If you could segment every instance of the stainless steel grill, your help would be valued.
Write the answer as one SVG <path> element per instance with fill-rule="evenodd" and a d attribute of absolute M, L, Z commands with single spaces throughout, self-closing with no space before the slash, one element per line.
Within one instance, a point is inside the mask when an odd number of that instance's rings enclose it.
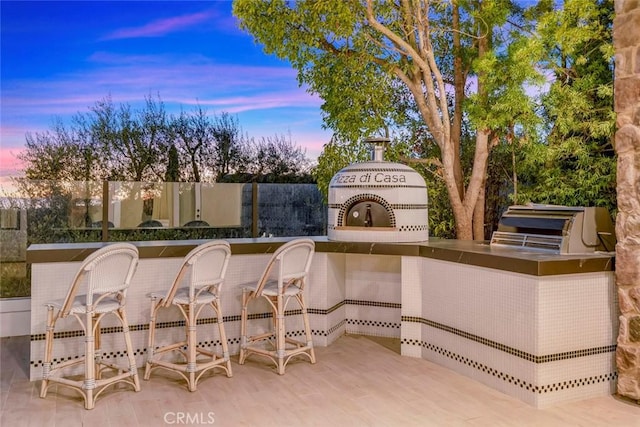
<path fill-rule="evenodd" d="M 490 245 L 495 246 L 515 247 L 561 254 L 573 254 L 588 253 L 598 251 L 614 251 L 616 242 L 614 228 L 609 214 L 605 208 L 595 207 L 574 207 L 551 205 L 529 204 L 531 205 L 515 205 L 508 208 L 499 221 L 498 230 L 493 233 Z"/>

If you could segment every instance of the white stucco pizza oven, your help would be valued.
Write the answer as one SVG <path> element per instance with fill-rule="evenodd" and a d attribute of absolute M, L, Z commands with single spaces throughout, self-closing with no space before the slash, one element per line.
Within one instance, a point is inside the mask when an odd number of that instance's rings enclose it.
<path fill-rule="evenodd" d="M 383 161 L 384 145 L 389 140 L 381 138 L 366 140 L 374 145 L 373 160 L 350 165 L 339 171 L 332 179 L 329 186 L 328 203 L 328 239 L 338 241 L 371 242 L 418 242 L 428 240 L 428 227 L 427 188 L 423 177 L 408 165 Z"/>

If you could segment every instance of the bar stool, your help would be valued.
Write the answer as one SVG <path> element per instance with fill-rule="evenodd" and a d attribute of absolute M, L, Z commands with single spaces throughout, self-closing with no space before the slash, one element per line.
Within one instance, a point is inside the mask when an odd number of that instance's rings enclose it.
<path fill-rule="evenodd" d="M 217 367 L 223 369 L 228 377 L 233 376 L 220 302 L 220 291 L 223 283 L 231 252 L 229 243 L 221 240 L 215 240 L 197 246 L 185 256 L 174 280 L 166 294 L 151 293 L 151 316 L 149 327 L 148 357 L 145 368 L 144 380 L 148 380 L 153 369 L 160 368 L 179 373 L 187 382 L 189 391 L 195 391 L 199 380 L 205 372 Z M 176 305 L 184 319 L 186 338 L 180 342 L 176 342 L 157 348 L 155 343 L 158 311 Z M 197 346 L 197 320 L 205 306 L 211 307 L 216 317 L 222 350 L 222 354 Z M 164 355 L 174 355 L 178 352 L 178 357 L 170 360 L 162 359 Z"/>
<path fill-rule="evenodd" d="M 74 278 L 64 299 L 46 303 L 47 311 L 47 326 L 45 338 L 45 352 L 43 366 L 43 378 L 41 384 L 40 397 L 44 399 L 53 382 L 79 391 L 83 396 L 86 409 L 93 409 L 97 398 L 108 386 L 118 383 L 130 384 L 136 392 L 141 390 L 125 311 L 126 293 L 138 263 L 138 249 L 130 243 L 116 243 L 104 247 L 94 252 L 84 260 Z M 84 333 L 85 348 L 83 357 L 53 364 L 53 346 L 56 339 L 55 329 L 58 321 L 72 315 L 78 322 Z M 107 314 L 113 314 L 121 323 L 129 366 L 124 367 L 103 360 L 100 353 L 100 323 Z M 84 372 L 81 379 L 76 379 L 69 375 L 68 368 L 84 363 Z M 103 378 L 103 372 L 116 371 L 115 375 Z"/>
<path fill-rule="evenodd" d="M 285 367 L 291 358 L 297 355 L 305 355 L 313 365 L 316 361 L 308 316 L 303 294 L 315 248 L 314 240 L 304 238 L 290 241 L 279 248 L 272 256 L 256 286 L 243 289 L 241 320 L 241 345 L 239 357 L 239 364 L 244 364 L 248 355 L 255 354 L 267 357 L 276 365 L 278 374 L 283 375 L 285 371 Z M 273 318 L 273 330 L 253 336 L 247 335 L 248 306 L 251 302 L 260 298 L 264 298 L 270 306 Z M 298 302 L 304 324 L 305 342 L 294 339 L 286 336 L 285 319 L 285 314 L 288 303 L 293 296 Z M 264 345 L 268 342 L 271 348 Z"/>

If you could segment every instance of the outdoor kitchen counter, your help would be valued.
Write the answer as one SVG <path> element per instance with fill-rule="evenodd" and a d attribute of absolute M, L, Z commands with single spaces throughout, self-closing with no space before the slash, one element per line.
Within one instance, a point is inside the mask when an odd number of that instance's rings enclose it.
<path fill-rule="evenodd" d="M 316 242 L 316 252 L 333 253 L 407 256 L 416 256 L 537 276 L 610 271 L 614 271 L 614 253 L 598 253 L 575 255 L 561 255 L 499 247 L 491 247 L 486 241 L 469 241 L 438 239 L 415 243 L 382 243 L 330 241 L 324 236 L 311 238 Z M 82 260 L 93 251 L 105 245 L 99 241 L 88 243 L 48 244 L 32 244 L 27 251 L 27 262 L 31 264 L 58 262 L 73 262 Z M 183 257 L 203 240 L 182 240 L 180 241 L 149 241 L 131 242 L 139 248 L 140 258 Z M 273 253 L 281 244 L 293 238 L 237 238 L 227 240 L 231 243 L 232 254 L 237 255 Z"/>
<path fill-rule="evenodd" d="M 327 346 L 346 333 L 400 338 L 402 355 L 421 358 L 447 367 L 536 407 L 543 407 L 561 402 L 615 393 L 616 374 L 615 360 L 618 314 L 613 253 L 561 255 L 491 246 L 484 242 L 433 239 L 418 243 L 380 243 L 329 241 L 326 236 L 314 237 L 316 248 L 306 292 L 314 343 L 318 346 Z M 105 243 L 36 244 L 27 248 L 27 262 L 31 264 L 31 380 L 41 378 L 46 314 L 44 302 L 63 297 L 81 261 Z M 127 295 L 127 309 L 137 365 L 143 367 L 146 351 L 150 303 L 147 294 L 168 289 L 183 257 L 202 240 L 132 242 L 139 248 L 140 262 Z M 293 238 L 260 238 L 256 239 L 230 239 L 232 254 L 223 289 L 221 302 L 230 353 L 239 352 L 242 287 L 258 280 L 272 253 L 282 244 Z M 65 335 L 54 350 L 54 357 L 61 361 L 82 353 L 82 333 L 76 323 L 67 320 L 64 324 Z M 157 332 L 158 345 L 183 335 L 178 312 L 168 308 L 162 315 Z M 106 318 L 103 325 L 103 354 L 117 358 L 122 354 L 122 346 L 112 328 L 116 323 Z M 198 333 L 199 340 L 212 346 L 220 345 L 215 328 L 206 327 L 216 319 L 205 320 Z M 270 328 L 267 304 L 250 313 L 258 315 L 251 325 L 263 331 Z M 303 329 L 299 316 L 287 316 L 287 330 L 294 334 Z"/>

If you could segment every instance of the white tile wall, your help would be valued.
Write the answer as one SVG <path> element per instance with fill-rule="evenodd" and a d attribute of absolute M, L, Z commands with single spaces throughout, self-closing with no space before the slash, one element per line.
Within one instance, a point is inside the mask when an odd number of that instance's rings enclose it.
<path fill-rule="evenodd" d="M 535 325 L 531 323 L 536 308 L 536 279 L 531 276 L 424 258 L 423 265 L 424 287 L 422 291 L 423 317 L 432 321 L 509 346 L 531 353 L 535 352 Z"/>
<path fill-rule="evenodd" d="M 401 257 L 397 256 L 367 255 L 346 255 L 345 281 L 346 293 L 346 298 L 353 300 L 400 303 L 400 275 Z"/>
<path fill-rule="evenodd" d="M 617 329 L 615 287 L 612 272 L 544 277 L 537 277 L 499 271 L 436 260 L 426 259 L 423 261 L 422 310 L 419 322 L 423 323 L 422 332 L 423 357 L 451 368 L 537 407 L 599 394 L 609 394 L 615 378 L 614 344 Z M 403 353 L 414 354 L 410 344 L 403 344 Z M 565 360 L 549 361 L 544 357 L 562 358 Z M 595 348 L 603 348 L 599 354 L 593 354 Z M 403 330 L 411 322 L 404 321 Z"/>
<path fill-rule="evenodd" d="M 610 345 L 615 343 L 618 330 L 618 317 L 617 294 L 613 275 L 606 273 L 589 273 L 591 274 L 554 276 L 541 279 L 538 288 L 538 296 L 539 300 L 537 329 L 539 337 L 538 350 L 539 354 L 552 354 L 570 351 L 583 348 L 585 342 L 594 347 Z"/>
<path fill-rule="evenodd" d="M 401 301 L 401 257 L 374 255 L 362 255 L 346 254 L 345 279 L 346 300 L 351 302 L 346 305 L 347 324 L 345 329 L 349 333 L 400 338 L 401 311 L 399 307 L 388 307 L 389 304 L 399 305 Z M 367 305 L 371 303 L 378 303 L 378 305 Z"/>
<path fill-rule="evenodd" d="M 401 261 L 401 275 L 402 287 L 401 292 L 402 316 L 422 316 L 423 294 L 422 295 L 423 285 L 423 281 L 426 280 L 423 274 L 425 270 L 422 267 L 423 258 L 413 257 L 404 256 Z"/>

